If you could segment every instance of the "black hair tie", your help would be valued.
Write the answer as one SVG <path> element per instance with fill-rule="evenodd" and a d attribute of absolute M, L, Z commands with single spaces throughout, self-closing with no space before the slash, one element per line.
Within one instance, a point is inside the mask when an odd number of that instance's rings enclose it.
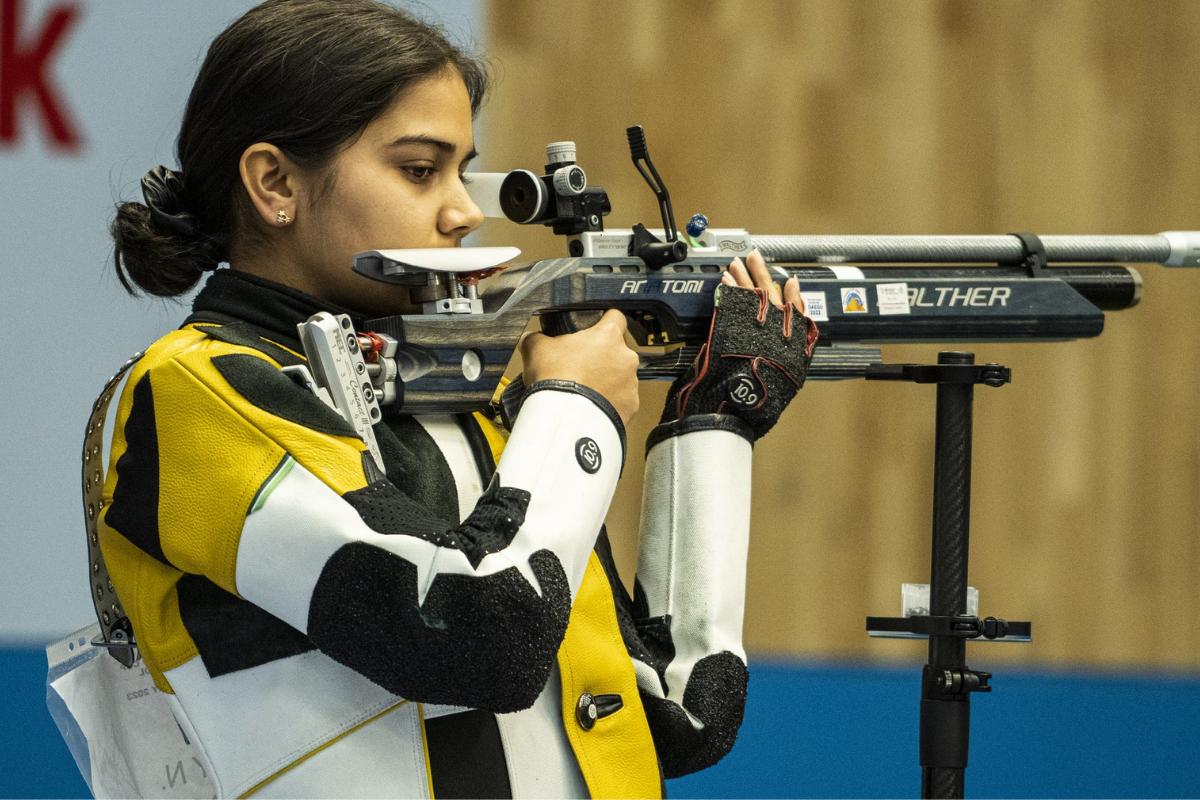
<path fill-rule="evenodd" d="M 171 170 L 164 166 L 160 165 L 150 170 L 141 180 L 142 192 L 153 223 L 159 227 L 184 237 L 195 239 L 201 238 L 200 225 L 195 215 L 183 210 L 185 189 L 182 173 Z"/>

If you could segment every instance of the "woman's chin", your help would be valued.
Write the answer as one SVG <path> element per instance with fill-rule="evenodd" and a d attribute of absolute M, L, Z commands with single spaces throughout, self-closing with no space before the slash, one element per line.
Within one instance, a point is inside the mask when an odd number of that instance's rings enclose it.
<path fill-rule="evenodd" d="M 384 316 L 420 313 L 421 309 L 419 305 L 412 303 L 408 287 L 385 284 L 381 282 L 371 282 L 367 287 L 356 292 L 342 305 L 373 316 Z"/>

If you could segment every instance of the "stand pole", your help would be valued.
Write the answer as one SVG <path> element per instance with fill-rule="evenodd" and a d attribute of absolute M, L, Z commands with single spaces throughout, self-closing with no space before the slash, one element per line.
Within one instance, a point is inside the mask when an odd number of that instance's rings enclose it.
<path fill-rule="evenodd" d="M 940 383 L 937 388 L 933 529 L 931 561 L 930 612 L 931 616 L 958 616 L 966 613 L 974 384 L 966 383 Z M 923 672 L 920 718 L 920 760 L 922 767 L 922 798 L 960 798 L 964 796 L 964 775 L 968 752 L 970 691 L 948 696 L 944 690 L 947 672 L 960 675 L 965 668 L 966 640 L 960 637 L 934 635 L 929 638 L 929 661 Z M 975 363 L 971 353 L 940 352 L 938 365 Z"/>
<path fill-rule="evenodd" d="M 999 364 L 976 365 L 971 353 L 941 352 L 937 365 L 881 364 L 868 368 L 867 380 L 898 380 L 937 385 L 935 463 L 929 608 L 920 614 L 905 601 L 904 617 L 867 617 L 867 631 L 873 636 L 929 637 L 929 659 L 923 670 L 920 712 L 920 756 L 923 798 L 963 798 L 969 744 L 970 694 L 991 691 L 991 673 L 969 669 L 964 661 L 967 639 L 1030 641 L 1031 622 L 967 615 L 967 587 L 974 384 L 1000 387 L 1011 381 L 1011 370 Z"/>

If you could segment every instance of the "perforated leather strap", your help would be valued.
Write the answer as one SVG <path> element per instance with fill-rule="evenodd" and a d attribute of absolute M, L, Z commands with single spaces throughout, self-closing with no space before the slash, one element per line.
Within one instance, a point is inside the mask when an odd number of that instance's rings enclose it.
<path fill-rule="evenodd" d="M 137 660 L 137 652 L 129 619 L 121 608 L 98 542 L 98 524 L 103 505 L 102 495 L 104 483 L 103 454 L 104 450 L 103 431 L 107 411 L 117 386 L 129 370 L 144 354 L 140 352 L 130 358 L 106 384 L 94 404 L 87 426 L 82 457 L 82 483 L 89 561 L 90 592 L 102 634 L 91 644 L 106 648 L 110 654 L 126 667 L 131 666 Z"/>

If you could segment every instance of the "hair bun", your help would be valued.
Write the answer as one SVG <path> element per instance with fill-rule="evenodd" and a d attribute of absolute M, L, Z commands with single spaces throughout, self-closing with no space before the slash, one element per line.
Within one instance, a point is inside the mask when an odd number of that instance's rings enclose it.
<path fill-rule="evenodd" d="M 195 215 L 183 210 L 185 206 L 185 183 L 181 172 L 172 170 L 159 164 L 147 172 L 141 181 L 142 192 L 153 224 L 163 229 L 187 238 L 199 238 L 201 234 L 199 222 Z"/>
<path fill-rule="evenodd" d="M 134 285 L 151 294 L 166 297 L 176 296 L 192 288 L 206 272 L 219 266 L 222 251 L 218 240 L 205 234 L 196 215 L 186 210 L 187 200 L 183 174 L 160 165 L 147 172 L 140 182 L 146 205 L 131 202 L 119 203 L 110 231 L 115 242 L 114 257 L 118 279 L 129 292 L 136 293 Z"/>

